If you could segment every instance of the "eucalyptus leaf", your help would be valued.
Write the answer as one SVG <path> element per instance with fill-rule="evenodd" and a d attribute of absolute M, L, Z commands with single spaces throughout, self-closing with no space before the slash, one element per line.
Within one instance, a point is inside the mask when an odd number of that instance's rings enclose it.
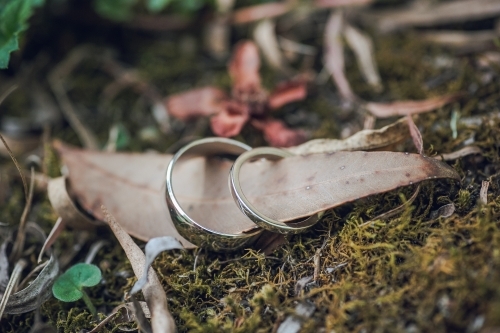
<path fill-rule="evenodd" d="M 59 270 L 59 264 L 57 258 L 51 254 L 47 264 L 33 281 L 25 288 L 10 296 L 4 312 L 8 314 L 19 314 L 32 311 L 36 309 L 47 300 L 51 297 L 51 287 L 57 277 Z M 26 226 L 26 233 L 35 237 L 38 242 L 42 244 L 45 242 L 46 236 L 43 230 L 36 224 L 32 222 L 28 222 Z"/>
<path fill-rule="evenodd" d="M 35 310 L 37 308 L 47 300 L 50 298 L 51 294 L 51 288 L 50 288 L 57 276 L 59 271 L 59 267 L 57 259 L 52 255 L 51 255 L 48 263 L 33 282 L 25 288 L 14 294 L 10 297 L 4 312 L 10 314 L 19 314 Z"/>
<path fill-rule="evenodd" d="M 149 268 L 155 259 L 161 252 L 176 249 L 185 249 L 182 245 L 178 240 L 173 237 L 169 236 L 164 236 L 151 239 L 146 245 L 145 250 L 146 259 L 145 261 L 143 273 L 141 277 L 134 285 L 131 291 L 130 290 L 130 295 L 133 295 L 139 291 L 145 286 L 148 281 L 147 277 Z"/>

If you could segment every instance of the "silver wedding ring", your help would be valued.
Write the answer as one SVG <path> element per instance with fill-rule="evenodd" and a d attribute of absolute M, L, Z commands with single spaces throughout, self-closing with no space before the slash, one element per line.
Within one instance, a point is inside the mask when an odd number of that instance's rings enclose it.
<path fill-rule="evenodd" d="M 257 208 L 253 206 L 243 193 L 240 182 L 239 176 L 242 165 L 249 160 L 254 160 L 258 158 L 265 158 L 271 160 L 277 160 L 283 158 L 294 156 L 295 155 L 282 149 L 267 147 L 255 148 L 240 155 L 231 167 L 229 175 L 229 185 L 232 196 L 237 203 L 240 209 L 249 219 L 262 228 L 270 231 L 284 234 L 293 233 L 299 233 L 317 223 L 322 215 L 322 212 L 300 221 L 283 222 L 272 219 L 260 213 Z"/>
<path fill-rule="evenodd" d="M 194 156 L 237 156 L 244 152 L 252 150 L 249 146 L 234 140 L 223 138 L 205 138 L 191 143 L 182 148 L 174 155 L 167 168 L 166 179 L 166 199 L 170 215 L 174 224 L 180 235 L 195 245 L 215 251 L 219 252 L 224 251 L 231 251 L 242 247 L 252 242 L 255 237 L 263 231 L 256 226 L 247 232 L 232 234 L 220 232 L 206 227 L 189 217 L 178 201 L 174 193 L 172 181 L 173 171 L 176 163 L 181 157 Z"/>

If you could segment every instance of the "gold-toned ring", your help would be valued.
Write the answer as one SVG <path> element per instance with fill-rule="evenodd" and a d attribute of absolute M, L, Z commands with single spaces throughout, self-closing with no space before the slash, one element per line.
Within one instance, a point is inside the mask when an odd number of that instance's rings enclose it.
<path fill-rule="evenodd" d="M 215 251 L 219 252 L 230 251 L 240 248 L 250 243 L 254 240 L 255 236 L 261 233 L 263 229 L 257 228 L 246 233 L 229 234 L 213 230 L 206 227 L 189 217 L 178 202 L 174 193 L 172 181 L 173 170 L 177 161 L 182 157 L 189 155 L 200 156 L 207 156 L 228 155 L 237 156 L 246 151 L 252 150 L 250 146 L 234 140 L 223 138 L 206 138 L 204 139 L 196 140 L 185 146 L 176 153 L 168 165 L 166 175 L 166 199 L 168 208 L 174 225 L 181 235 L 195 245 Z"/>
<path fill-rule="evenodd" d="M 250 202 L 243 193 L 239 178 L 240 171 L 242 166 L 245 162 L 259 158 L 263 158 L 275 160 L 295 155 L 282 149 L 267 147 L 255 148 L 240 155 L 231 167 L 229 175 L 229 187 L 233 197 L 241 211 L 253 222 L 262 228 L 270 231 L 284 234 L 293 233 L 300 233 L 317 223 L 322 215 L 322 212 L 311 216 L 303 220 L 296 222 L 283 222 L 272 219 L 260 213 Z"/>

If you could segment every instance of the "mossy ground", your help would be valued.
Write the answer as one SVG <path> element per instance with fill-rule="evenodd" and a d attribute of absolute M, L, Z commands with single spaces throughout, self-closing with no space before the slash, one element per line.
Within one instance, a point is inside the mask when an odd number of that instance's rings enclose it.
<path fill-rule="evenodd" d="M 383 212 L 398 206 L 411 196 L 415 188 L 408 188 L 358 201 L 328 212 L 314 230 L 289 238 L 289 242 L 269 256 L 247 249 L 228 254 L 218 254 L 195 250 L 164 253 L 155 261 L 154 267 L 167 293 L 170 309 L 176 320 L 179 332 L 276 332 L 278 326 L 302 302 L 311 302 L 317 308 L 311 318 L 302 318 L 302 332 L 425 332 L 429 331 L 474 332 L 500 326 L 500 148 L 500 120 L 483 121 L 481 125 L 459 125 L 457 138 L 453 138 L 449 123 L 454 109 L 463 117 L 489 114 L 498 111 L 499 77 L 485 83 L 481 81 L 473 57 L 455 57 L 447 51 L 425 45 L 413 33 L 375 37 L 376 55 L 385 90 L 376 94 L 363 81 L 352 58 L 347 57 L 347 75 L 355 91 L 364 98 L 372 100 L 418 99 L 456 91 L 471 92 L 459 102 L 420 116 L 417 123 L 422 131 L 426 151 L 429 155 L 457 150 L 471 137 L 484 152 L 483 156 L 470 156 L 450 163 L 462 176 L 461 185 L 448 182 L 425 182 L 416 200 L 400 215 L 384 221 L 365 222 Z M 145 104 L 128 90 L 118 95 L 105 111 L 98 108 L 99 97 L 109 79 L 89 61 L 72 76 L 70 98 L 86 106 L 81 116 L 105 143 L 110 125 L 122 122 L 133 136 L 128 150 L 143 151 L 150 148 L 162 151 L 185 135 L 208 136 L 210 132 L 207 121 L 185 124 L 176 123 L 173 134 L 145 142 L 136 135 L 142 128 L 156 125 Z M 200 42 L 191 34 L 183 34 L 160 41 L 135 42 L 133 49 L 129 43 L 125 59 L 165 94 L 209 84 L 229 89 L 230 81 L 224 63 L 211 60 L 199 50 L 184 52 L 181 45 Z M 72 262 L 77 263 L 95 240 L 106 239 L 108 243 L 93 262 L 103 269 L 103 283 L 87 291 L 100 312 L 107 313 L 120 302 L 135 280 L 126 256 L 111 232 L 104 231 L 91 235 L 83 249 Z M 306 101 L 294 104 L 276 116 L 286 118 L 287 114 L 304 110 L 317 117 L 316 125 L 309 125 L 314 137 L 338 138 L 343 125 L 333 86 L 329 83 L 316 88 Z M 42 320 L 56 327 L 58 332 L 78 332 L 95 326 L 82 301 L 67 304 L 51 299 L 41 307 Z M 0 221 L 14 223 L 22 213 L 23 192 L 19 183 L 11 182 L 10 194 L 0 209 Z M 44 193 L 38 193 L 31 218 L 48 231 L 56 218 Z M 0 326 L 2 332 L 27 332 L 33 324 L 34 314 L 4 317 Z M 430 220 L 430 212 L 452 201 L 457 209 L 453 217 Z M 64 232 L 56 245 L 56 254 L 73 245 L 80 235 L 69 230 Z M 250 128 L 237 137 L 253 145 L 263 145 L 262 137 Z M 77 144 L 77 137 L 66 127 L 54 129 L 53 136 Z M 319 275 L 296 293 L 297 280 L 315 274 L 315 255 L 319 257 Z M 482 180 L 490 180 L 487 206 L 477 203 Z M 269 87 L 280 78 L 271 70 L 263 68 L 264 81 Z M 429 88 L 429 80 L 438 78 L 448 71 L 453 72 L 452 78 Z M 452 66 L 441 68 L 435 65 L 437 57 L 454 59 Z M 102 332 L 117 332 L 120 328 L 111 322 Z M 57 159 L 53 158 L 49 164 L 51 173 L 57 172 Z M 412 149 L 409 142 L 403 149 Z"/>

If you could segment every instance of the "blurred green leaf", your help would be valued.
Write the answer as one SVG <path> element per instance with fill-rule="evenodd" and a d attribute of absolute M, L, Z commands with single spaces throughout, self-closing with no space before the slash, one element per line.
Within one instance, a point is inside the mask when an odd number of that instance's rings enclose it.
<path fill-rule="evenodd" d="M 133 15 L 132 9 L 137 2 L 137 0 L 94 0 L 94 8 L 98 14 L 102 16 L 111 20 L 118 21 L 125 21 L 131 19 Z"/>
<path fill-rule="evenodd" d="M 149 11 L 154 12 L 159 12 L 172 2 L 172 0 L 148 0 L 147 3 L 147 7 Z"/>
<path fill-rule="evenodd" d="M 4 0 L 0 2 L 0 69 L 7 68 L 9 61 L 11 52 L 18 50 L 19 46 L 18 42 L 19 34 L 27 28 L 28 26 L 27 22 L 33 13 L 34 8 L 43 4 L 43 0 L 14 0 L 6 1 Z"/>

